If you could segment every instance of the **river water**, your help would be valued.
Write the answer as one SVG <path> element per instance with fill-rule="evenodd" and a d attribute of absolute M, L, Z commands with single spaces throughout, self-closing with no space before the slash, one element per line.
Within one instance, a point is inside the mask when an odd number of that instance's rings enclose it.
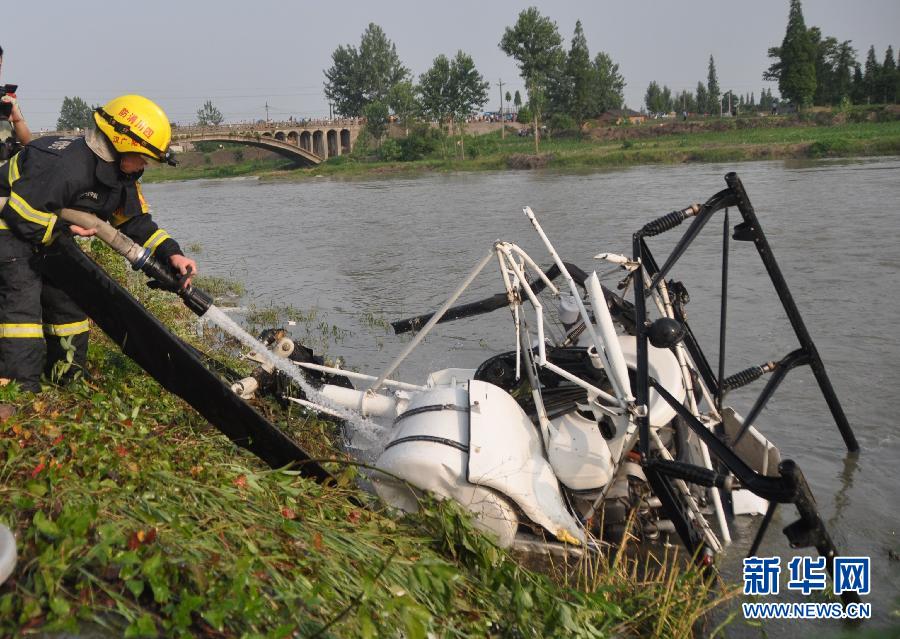
<path fill-rule="evenodd" d="M 849 457 L 808 367 L 793 371 L 757 422 L 769 437 L 804 470 L 840 553 L 872 557 L 873 627 L 897 622 L 900 588 L 900 495 L 900 438 L 893 399 L 900 384 L 900 297 L 894 291 L 900 271 L 900 158 L 809 162 L 767 162 L 641 167 L 592 173 L 516 172 L 442 174 L 417 177 L 263 183 L 251 179 L 152 184 L 144 188 L 159 220 L 184 246 L 200 245 L 196 255 L 202 273 L 240 280 L 248 290 L 240 305 L 291 307 L 315 312 L 315 319 L 294 327 L 295 338 L 321 340 L 325 325 L 336 325 L 328 355 L 341 355 L 349 366 L 377 375 L 406 343 L 384 329 L 384 322 L 436 309 L 499 238 L 518 243 L 543 265 L 550 259 L 520 209 L 530 205 L 563 258 L 586 269 L 607 270 L 592 257 L 602 252 L 630 253 L 631 233 L 654 217 L 705 199 L 724 187 L 723 174 L 735 169 L 741 177 L 859 441 L 862 453 Z M 731 243 L 727 374 L 784 355 L 798 345 L 754 249 L 746 243 Z M 439 325 L 418 354 L 398 370 L 403 381 L 422 382 L 427 371 L 449 366 L 474 367 L 490 355 L 514 348 L 508 311 L 500 310 L 490 316 Z M 717 358 L 722 218 L 719 213 L 679 263 L 674 273 L 690 290 L 689 318 L 712 362 Z M 787 572 L 787 557 L 815 551 L 790 551 L 780 529 L 793 521 L 793 508 L 783 507 L 777 515 L 759 555 L 782 555 L 783 577 Z M 740 579 L 740 561 L 752 541 L 746 525 L 742 525 L 722 565 L 734 582 Z M 498 273 L 491 263 L 461 302 L 503 291 Z M 839 622 L 809 621 L 794 627 L 802 632 L 839 633 Z M 649 242 L 660 262 L 681 233 L 676 231 Z M 745 413 L 760 384 L 729 397 Z M 773 637 L 793 627 L 788 623 L 766 623 Z M 756 633 L 737 624 L 736 634 Z"/>

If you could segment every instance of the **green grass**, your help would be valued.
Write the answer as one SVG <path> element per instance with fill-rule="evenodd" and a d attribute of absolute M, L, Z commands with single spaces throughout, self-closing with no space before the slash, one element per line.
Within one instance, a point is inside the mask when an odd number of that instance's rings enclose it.
<path fill-rule="evenodd" d="M 850 141 L 869 142 L 884 138 L 895 138 L 900 136 L 900 120 L 887 122 L 874 122 L 850 123 L 827 126 L 798 126 L 763 128 L 740 128 L 719 132 L 710 131 L 674 136 L 666 143 L 684 146 L 700 146 L 708 144 L 733 145 L 784 145 L 808 143 L 813 141 L 843 139 Z"/>
<path fill-rule="evenodd" d="M 583 170 L 639 165 L 696 162 L 734 162 L 770 159 L 900 155 L 900 122 L 892 112 L 881 113 L 881 120 L 832 124 L 835 113 L 810 114 L 809 121 L 779 117 L 694 121 L 697 130 L 687 133 L 670 133 L 667 128 L 680 123 L 652 121 L 626 128 L 648 136 L 612 140 L 579 138 L 571 136 L 544 138 L 540 146 L 540 154 L 551 156 L 547 166 L 554 169 Z M 319 176 L 342 178 L 405 176 L 431 172 L 502 170 L 509 168 L 511 156 L 535 154 L 533 139 L 509 135 L 503 140 L 498 132 L 480 136 L 467 136 L 465 147 L 471 151 L 465 159 L 445 156 L 438 151 L 423 160 L 386 162 L 352 156 L 340 156 L 312 168 L 298 168 L 284 160 L 244 161 L 229 165 L 185 168 L 160 167 L 148 170 L 144 179 L 149 182 L 256 175 L 268 180 L 300 180 Z M 450 141 L 446 146 L 451 152 L 455 145 Z M 817 116 L 823 123 L 815 126 Z"/>
<path fill-rule="evenodd" d="M 338 478 L 337 485 L 324 488 L 289 470 L 271 470 L 241 448 L 237 448 L 182 401 L 166 393 L 103 337 L 95 334 L 89 357 L 90 378 L 61 389 L 48 385 L 40 396 L 20 392 L 14 383 L 0 387 L 0 402 L 15 406 L 16 414 L 0 423 L 0 520 L 17 532 L 20 559 L 13 577 L 0 587 L 0 636 L 82 631 L 99 626 L 110 636 L 237 637 L 522 637 L 587 637 L 610 636 L 677 637 L 708 634 L 704 615 L 730 594 L 672 558 L 641 564 L 623 557 L 556 564 L 539 573 L 526 569 L 473 527 L 467 515 L 452 503 L 425 502 L 419 515 L 398 518 L 356 488 L 357 467 L 335 447 L 336 426 L 306 413 L 263 402 L 257 407 L 317 458 L 334 460 L 327 465 Z M 206 350 L 212 342 L 197 334 L 191 314 L 169 294 L 150 290 L 106 248 L 94 246 L 94 256 L 179 335 Z M 217 354 L 232 367 L 247 369 L 227 352 Z M 352 504 L 351 497 L 370 505 L 366 509 Z"/>
<path fill-rule="evenodd" d="M 579 170 L 641 165 L 695 162 L 735 162 L 770 159 L 900 155 L 900 120 L 897 121 L 850 123 L 827 126 L 794 125 L 790 126 L 742 128 L 736 127 L 721 131 L 702 130 L 697 132 L 615 140 L 545 139 L 540 146 L 540 154 L 550 156 L 547 166 L 552 169 Z M 389 162 L 353 160 L 337 163 L 327 162 L 311 169 L 262 174 L 263 179 L 280 180 L 298 180 L 321 176 L 345 178 L 412 175 L 426 172 L 498 170 L 509 169 L 511 156 L 534 154 L 533 139 L 510 136 L 501 141 L 498 133 L 481 136 L 485 151 L 473 158 L 457 159 L 434 157 L 412 162 Z"/>
<path fill-rule="evenodd" d="M 245 288 L 242 282 L 240 282 L 226 278 L 213 276 L 199 275 L 192 279 L 193 285 L 216 298 L 227 297 L 241 297 L 245 292 Z M 201 251 L 189 251 L 192 253 L 198 253 Z"/>

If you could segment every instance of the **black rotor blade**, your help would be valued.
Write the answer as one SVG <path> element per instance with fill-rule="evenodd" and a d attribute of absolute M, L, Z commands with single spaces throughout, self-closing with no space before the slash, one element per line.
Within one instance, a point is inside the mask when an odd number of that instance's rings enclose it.
<path fill-rule="evenodd" d="M 506 293 L 499 293 L 484 299 L 452 307 L 444 314 L 439 323 L 445 322 L 488 313 L 501 308 L 507 307 L 509 302 Z M 409 318 L 398 320 L 391 323 L 396 335 L 417 330 L 431 319 L 433 312 Z M 611 309 L 615 317 L 617 309 L 620 315 L 630 313 L 631 305 L 613 292 L 604 287 L 604 293 L 616 308 Z M 577 284 L 583 287 L 588 275 L 576 265 L 564 262 L 564 266 Z M 541 292 L 547 286 L 542 278 L 536 278 L 528 284 L 536 294 Z M 561 271 L 557 265 L 553 265 L 543 272 L 548 279 L 553 281 L 560 275 Z"/>

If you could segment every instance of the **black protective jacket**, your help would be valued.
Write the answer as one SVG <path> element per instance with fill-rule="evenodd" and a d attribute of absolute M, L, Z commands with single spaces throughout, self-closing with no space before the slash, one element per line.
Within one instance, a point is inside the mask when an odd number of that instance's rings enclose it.
<path fill-rule="evenodd" d="M 56 213 L 64 207 L 90 212 L 111 223 L 134 241 L 150 249 L 162 261 L 167 262 L 171 255 L 182 253 L 178 243 L 154 223 L 140 191 L 139 174 L 125 176 L 115 162 L 104 161 L 91 150 L 83 137 L 63 136 L 49 136 L 35 139 L 5 165 L 0 165 L 0 195 L 10 198 L 0 212 L 0 229 L 7 229 L 15 235 L 33 245 L 49 244 L 58 228 L 66 225 L 58 222 Z"/>

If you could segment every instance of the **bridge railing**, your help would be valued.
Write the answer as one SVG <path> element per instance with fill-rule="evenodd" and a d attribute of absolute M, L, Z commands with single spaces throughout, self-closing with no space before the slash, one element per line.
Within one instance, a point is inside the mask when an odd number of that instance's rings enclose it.
<path fill-rule="evenodd" d="M 173 126 L 173 135 L 184 134 L 188 135 L 205 134 L 213 134 L 226 132 L 247 131 L 273 131 L 288 129 L 314 129 L 355 127 L 363 125 L 365 120 L 358 118 L 349 118 L 349 119 L 317 120 L 302 120 L 278 122 L 249 122 L 225 123 L 215 126 L 204 126 L 193 124 Z"/>
<path fill-rule="evenodd" d="M 365 124 L 365 118 L 345 118 L 323 119 L 298 119 L 283 121 L 247 121 L 223 123 L 215 126 L 204 126 L 196 124 L 185 124 L 173 123 L 172 132 L 174 136 L 184 135 L 213 134 L 231 131 L 233 132 L 274 131 L 285 129 L 313 129 L 359 127 Z M 72 130 L 41 130 L 32 132 L 34 137 L 39 137 L 55 135 L 83 135 L 85 131 L 81 128 Z"/>
<path fill-rule="evenodd" d="M 248 144 L 265 147 L 278 152 L 278 149 L 288 150 L 292 156 L 296 155 L 313 161 L 317 163 L 329 157 L 327 149 L 323 149 L 324 153 L 319 153 L 317 148 L 312 144 L 308 147 L 301 144 L 298 137 L 281 139 L 275 138 L 266 131 L 246 130 L 224 131 L 220 128 L 213 128 L 207 127 L 202 130 L 196 129 L 192 132 L 175 133 L 172 139 L 173 143 L 180 144 L 184 143 L 193 144 L 207 141 L 214 142 L 224 142 L 230 140 L 237 144 Z"/>

